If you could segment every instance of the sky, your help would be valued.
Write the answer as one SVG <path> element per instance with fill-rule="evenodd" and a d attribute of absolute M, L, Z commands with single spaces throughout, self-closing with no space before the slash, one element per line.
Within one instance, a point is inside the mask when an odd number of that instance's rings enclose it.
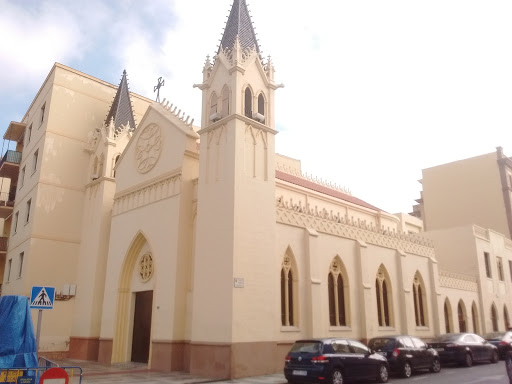
<path fill-rule="evenodd" d="M 301 160 L 302 172 L 324 181 L 348 188 L 353 195 L 390 213 L 411 212 L 416 199 L 420 198 L 422 169 L 495 151 L 501 145 L 506 155 L 512 155 L 512 1 L 488 0 L 350 0 L 247 0 L 263 55 L 272 57 L 276 69 L 275 81 L 286 86 L 275 91 L 276 153 Z M 161 75 L 166 81 L 159 94 L 200 122 L 201 92 L 191 86 L 202 81 L 202 68 L 207 55 L 215 55 L 233 0 L 0 0 L 0 132 L 4 132 L 11 121 L 21 121 L 55 61 L 116 85 L 126 68 L 130 90 L 154 100 L 153 88 Z"/>

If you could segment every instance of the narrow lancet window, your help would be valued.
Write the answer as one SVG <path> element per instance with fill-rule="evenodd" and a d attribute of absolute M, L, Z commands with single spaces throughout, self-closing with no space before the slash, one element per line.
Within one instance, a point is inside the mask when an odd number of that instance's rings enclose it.
<path fill-rule="evenodd" d="M 218 98 L 215 92 L 211 94 L 210 109 L 210 116 L 211 116 L 217 112 L 217 106 Z"/>
<path fill-rule="evenodd" d="M 222 94 L 222 117 L 225 117 L 229 115 L 230 113 L 229 94 L 229 90 L 227 86 L 226 85 L 223 89 Z"/>
<path fill-rule="evenodd" d="M 246 117 L 252 118 L 252 93 L 249 87 L 247 87 L 245 91 L 244 106 L 245 110 L 244 113 Z"/>

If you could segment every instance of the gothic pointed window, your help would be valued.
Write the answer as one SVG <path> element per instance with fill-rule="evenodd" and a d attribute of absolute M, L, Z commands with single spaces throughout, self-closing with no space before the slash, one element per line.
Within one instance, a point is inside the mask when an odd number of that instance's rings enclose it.
<path fill-rule="evenodd" d="M 466 316 L 465 309 L 464 305 L 462 301 L 459 301 L 458 307 L 458 311 L 459 331 L 461 332 L 465 332 L 467 331 L 466 322 Z"/>
<path fill-rule="evenodd" d="M 377 275 L 376 282 L 376 292 L 377 306 L 378 322 L 379 326 L 391 326 L 391 319 L 389 287 L 388 286 L 389 282 L 383 267 L 381 267 Z"/>
<path fill-rule="evenodd" d="M 331 326 L 346 326 L 347 324 L 346 318 L 345 291 L 345 285 L 343 275 L 340 267 L 341 261 L 336 257 L 332 262 L 328 277 L 328 288 L 329 310 L 329 320 Z"/>
<path fill-rule="evenodd" d="M 244 105 L 244 115 L 247 117 L 252 118 L 252 100 L 253 98 L 251 89 L 248 86 L 245 90 Z"/>
<path fill-rule="evenodd" d="M 510 327 L 510 323 L 508 311 L 506 306 L 504 306 L 504 320 L 505 330 L 508 330 Z"/>
<path fill-rule="evenodd" d="M 217 95 L 214 91 L 211 96 L 210 103 L 210 116 L 214 115 L 217 111 L 217 107 L 218 99 Z"/>
<path fill-rule="evenodd" d="M 478 320 L 478 317 L 476 304 L 477 303 L 473 302 L 472 309 L 472 315 L 473 329 L 473 333 L 479 334 Z"/>
<path fill-rule="evenodd" d="M 494 304 L 491 307 L 491 314 L 492 326 L 493 332 L 497 332 L 498 330 L 498 318 L 496 308 Z"/>
<path fill-rule="evenodd" d="M 120 154 L 116 155 L 113 162 L 112 173 L 112 177 L 115 177 L 116 172 L 115 171 L 115 167 L 120 158 Z"/>
<path fill-rule="evenodd" d="M 451 311 L 448 300 L 447 298 L 444 305 L 444 311 L 445 327 L 446 333 L 448 333 L 452 332 L 451 323 Z"/>
<path fill-rule="evenodd" d="M 266 119 L 265 112 L 265 99 L 263 95 L 263 94 L 260 93 L 259 97 L 258 95 L 258 114 L 260 115 L 262 120 L 260 122 L 264 124 Z"/>
<path fill-rule="evenodd" d="M 104 154 L 101 154 L 98 165 L 98 175 L 96 176 L 100 177 L 103 176 L 104 162 Z"/>
<path fill-rule="evenodd" d="M 296 314 L 295 296 L 296 284 L 291 256 L 285 255 L 282 265 L 281 272 L 281 322 L 282 326 L 296 326 L 296 319 L 295 312 Z"/>
<path fill-rule="evenodd" d="M 226 86 L 225 85 L 222 91 L 222 117 L 225 117 L 229 115 L 230 113 L 230 107 L 229 92 L 229 88 Z"/>
<path fill-rule="evenodd" d="M 258 97 L 258 113 L 265 115 L 265 101 L 262 93 Z"/>
<path fill-rule="evenodd" d="M 417 272 L 413 282 L 413 301 L 415 313 L 416 326 L 425 326 L 426 324 L 425 318 L 426 302 L 424 295 L 425 290 L 422 282 L 421 277 L 418 272 Z"/>

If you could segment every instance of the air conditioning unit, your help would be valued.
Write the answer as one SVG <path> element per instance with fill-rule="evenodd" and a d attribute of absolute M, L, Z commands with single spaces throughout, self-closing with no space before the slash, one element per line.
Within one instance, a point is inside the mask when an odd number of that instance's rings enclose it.
<path fill-rule="evenodd" d="M 210 115 L 210 121 L 215 122 L 221 119 L 221 114 L 217 112 L 216 112 Z"/>
<path fill-rule="evenodd" d="M 264 123 L 265 119 L 265 116 L 259 113 L 253 113 L 253 114 L 252 118 L 257 121 L 261 123 Z"/>

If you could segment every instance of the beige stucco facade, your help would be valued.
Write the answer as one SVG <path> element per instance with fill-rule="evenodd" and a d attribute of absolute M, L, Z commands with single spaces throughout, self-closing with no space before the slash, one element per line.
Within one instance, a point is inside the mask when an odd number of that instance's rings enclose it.
<path fill-rule="evenodd" d="M 466 329 L 481 334 L 497 331 L 504 331 L 510 327 L 512 276 L 512 241 L 507 237 L 494 231 L 482 228 L 474 224 L 437 231 L 429 231 L 425 235 L 433 240 L 436 252 L 444 256 L 439 258 L 440 280 L 440 313 L 444 313 L 444 306 L 447 305 L 450 320 L 449 331 L 461 331 L 459 312 L 463 313 L 463 317 Z M 442 330 L 447 331 L 446 321 Z M 461 312 L 458 307 L 460 303 Z"/>
<path fill-rule="evenodd" d="M 441 165 L 422 170 L 423 176 L 421 182 L 423 188 L 421 206 L 426 231 L 450 228 L 473 223 L 484 228 L 489 228 L 510 238 L 512 210 L 511 206 L 512 174 L 511 161 L 503 153 L 499 146 L 496 151 L 486 154 Z"/>
<path fill-rule="evenodd" d="M 207 58 L 197 92 L 202 92 L 202 115 L 199 127 L 177 107 L 166 102 L 156 103 L 128 91 L 124 73 L 119 87 L 56 63 L 20 124 L 25 127 L 15 206 L 8 221 L 9 245 L 6 260 L 22 272 L 9 280 L 3 264 L 3 294 L 30 295 L 31 286 L 54 286 L 59 293 L 53 309 L 44 312 L 40 351 L 50 357 L 63 356 L 112 363 L 146 361 L 151 369 L 183 371 L 218 378 L 234 378 L 281 371 L 285 355 L 293 341 L 299 338 L 337 336 L 365 340 L 378 335 L 405 333 L 428 339 L 446 331 L 445 311 L 455 331 L 459 306 L 462 302 L 469 330 L 473 324 L 471 312 L 475 307 L 479 333 L 490 330 L 488 314 L 493 304 L 501 317 L 511 301 L 508 269 L 504 280 L 482 276 L 482 253 L 501 258 L 507 267 L 512 259 L 510 241 L 495 231 L 473 226 L 424 233 L 422 220 L 405 214 L 391 215 L 343 190 L 302 175 L 300 160 L 275 154 L 274 94 L 279 91 L 271 59 L 262 60 L 256 46 L 235 37 L 231 46 L 221 47 L 213 61 Z M 124 107 L 131 106 L 136 127 L 117 121 L 117 110 L 124 94 Z"/>

